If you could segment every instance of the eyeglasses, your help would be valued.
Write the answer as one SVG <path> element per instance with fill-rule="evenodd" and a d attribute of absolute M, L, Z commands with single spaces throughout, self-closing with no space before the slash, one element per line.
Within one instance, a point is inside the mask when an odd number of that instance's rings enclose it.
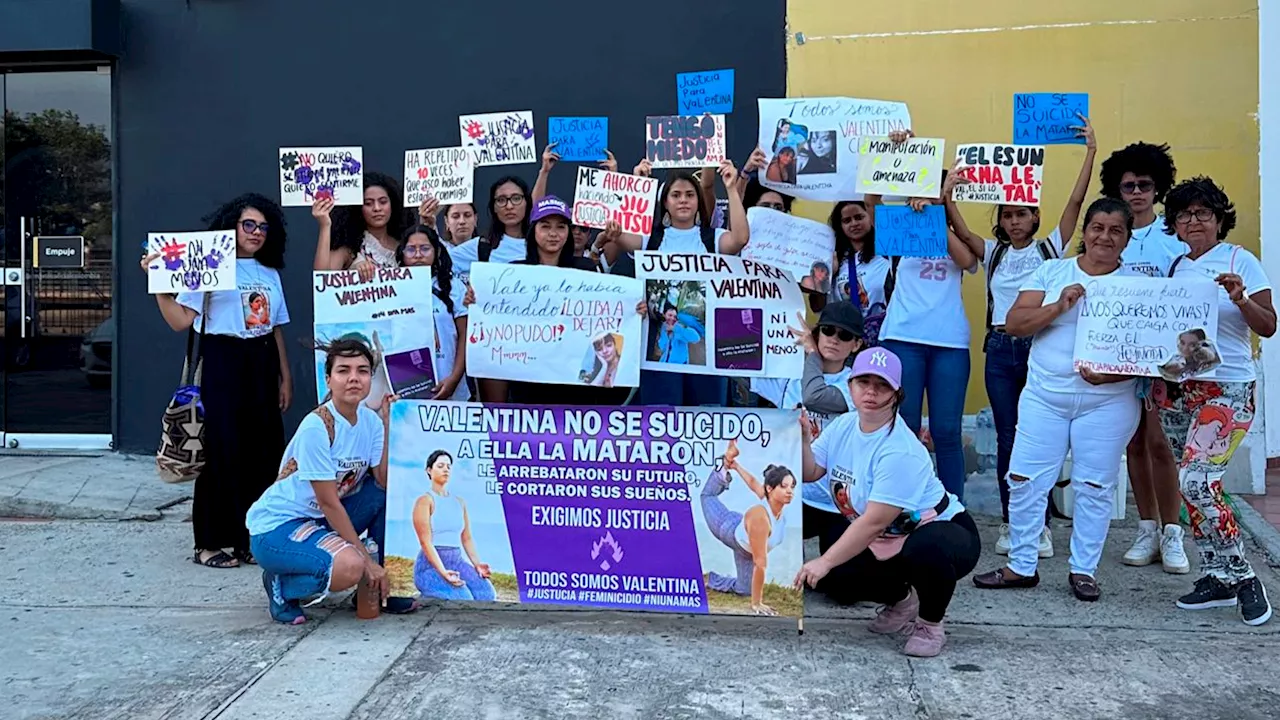
<path fill-rule="evenodd" d="M 785 212 L 785 205 L 781 203 L 758 203 L 757 206 L 758 207 L 766 208 Z"/>
<path fill-rule="evenodd" d="M 850 331 L 827 325 L 819 326 L 819 331 L 825 336 L 829 337 L 836 336 L 841 342 L 850 342 L 854 340 L 856 336 Z"/>
<path fill-rule="evenodd" d="M 429 245 L 408 245 L 404 247 L 403 255 L 408 256 L 423 257 L 432 254 L 433 248 Z"/>
<path fill-rule="evenodd" d="M 1153 181 L 1132 181 L 1120 183 L 1119 187 L 1120 191 L 1125 194 L 1144 193 L 1154 190 L 1155 186 Z"/>
<path fill-rule="evenodd" d="M 503 207 L 519 205 L 525 201 L 525 197 L 522 193 L 517 195 L 499 196 L 494 198 L 494 205 L 497 207 Z"/>
<path fill-rule="evenodd" d="M 251 235 L 258 231 L 265 236 L 269 233 L 270 226 L 266 222 L 259 223 L 251 219 L 245 219 L 240 222 L 241 229 L 247 234 Z"/>
<path fill-rule="evenodd" d="M 1175 216 L 1176 223 L 1185 225 L 1190 223 L 1194 219 L 1202 223 L 1206 223 L 1214 219 L 1215 215 L 1214 211 L 1208 208 L 1200 208 L 1194 211 L 1186 210 L 1178 212 Z"/>

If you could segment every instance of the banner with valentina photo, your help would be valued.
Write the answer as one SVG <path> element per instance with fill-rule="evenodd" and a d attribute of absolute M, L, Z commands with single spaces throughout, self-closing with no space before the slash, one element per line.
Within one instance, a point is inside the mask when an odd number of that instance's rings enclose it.
<path fill-rule="evenodd" d="M 713 408 L 544 407 L 403 401 L 392 406 L 386 539 L 392 595 L 443 599 L 541 603 L 611 609 L 700 613 L 754 614 L 752 592 L 757 589 L 762 604 L 782 615 L 801 616 L 804 600 L 790 585 L 803 561 L 800 430 L 797 411 Z M 768 547 L 761 586 L 754 588 L 757 561 L 747 549 L 753 541 Z"/>
<path fill-rule="evenodd" d="M 429 267 L 411 268 L 379 268 L 371 281 L 362 281 L 357 271 L 313 272 L 314 336 L 316 343 L 325 344 L 343 338 L 359 339 L 371 347 L 375 359 L 371 391 L 365 404 L 376 411 L 386 394 L 393 393 L 407 398 L 431 398 L 437 378 L 446 377 L 452 370 L 438 354 L 434 329 L 432 281 Z M 325 352 L 315 352 L 317 396 L 322 402 L 327 399 L 324 371 Z"/>

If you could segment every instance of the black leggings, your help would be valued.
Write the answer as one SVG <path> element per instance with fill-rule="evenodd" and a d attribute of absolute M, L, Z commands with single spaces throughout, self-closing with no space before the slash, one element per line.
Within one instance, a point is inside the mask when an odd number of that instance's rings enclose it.
<path fill-rule="evenodd" d="M 805 539 L 815 537 L 819 538 L 819 553 L 825 553 L 833 542 L 840 537 L 844 530 L 849 525 L 849 521 L 842 515 L 804 504 L 803 509 L 803 535 Z"/>
<path fill-rule="evenodd" d="M 860 601 L 870 601 L 891 605 L 906 598 L 911 587 L 915 587 L 920 603 L 919 617 L 928 622 L 941 622 L 953 595 L 957 581 L 971 573 L 979 560 L 981 545 L 977 529 L 967 512 L 961 512 L 949 521 L 933 521 L 912 532 L 897 555 L 885 561 L 878 560 L 869 549 L 834 569 L 817 584 L 817 589 L 838 602 L 848 604 Z M 819 539 L 829 547 L 843 531 L 833 524 L 828 527 L 829 537 Z"/>

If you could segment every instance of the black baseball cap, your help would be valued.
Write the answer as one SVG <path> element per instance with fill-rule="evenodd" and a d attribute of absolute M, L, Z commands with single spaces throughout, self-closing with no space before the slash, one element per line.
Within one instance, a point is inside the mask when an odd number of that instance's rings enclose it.
<path fill-rule="evenodd" d="M 832 303 L 828 303 L 819 314 L 818 326 L 830 326 L 851 332 L 859 339 L 864 338 L 864 320 L 859 307 L 850 301 L 840 301 Z"/>

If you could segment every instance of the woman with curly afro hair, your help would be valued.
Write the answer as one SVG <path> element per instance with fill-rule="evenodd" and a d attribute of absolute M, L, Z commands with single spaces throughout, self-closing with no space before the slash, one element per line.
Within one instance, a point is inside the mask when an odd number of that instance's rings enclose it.
<path fill-rule="evenodd" d="M 258 194 L 244 194 L 222 206 L 206 219 L 209 230 L 234 231 L 236 238 L 236 292 L 190 292 L 155 296 L 162 316 L 175 332 L 200 332 L 202 367 L 201 397 L 205 410 L 204 443 L 205 466 L 195 481 L 192 515 L 195 564 L 214 568 L 232 568 L 244 563 L 255 564 L 245 523 L 247 510 L 276 478 L 278 462 L 285 445 L 281 413 L 290 406 L 293 386 L 281 328 L 290 320 L 279 273 L 283 267 L 286 236 L 283 213 L 275 202 Z M 144 272 L 156 255 L 148 255 L 141 262 Z"/>
<path fill-rule="evenodd" d="M 357 269 L 363 279 L 371 279 L 378 267 L 398 267 L 396 253 L 406 220 L 400 186 L 393 178 L 382 173 L 368 172 L 363 176 L 364 198 L 359 214 L 352 208 L 335 208 L 332 198 L 318 198 L 312 206 L 312 214 L 320 227 L 313 269 L 318 271 Z M 434 206 L 428 213 L 434 219 Z"/>

